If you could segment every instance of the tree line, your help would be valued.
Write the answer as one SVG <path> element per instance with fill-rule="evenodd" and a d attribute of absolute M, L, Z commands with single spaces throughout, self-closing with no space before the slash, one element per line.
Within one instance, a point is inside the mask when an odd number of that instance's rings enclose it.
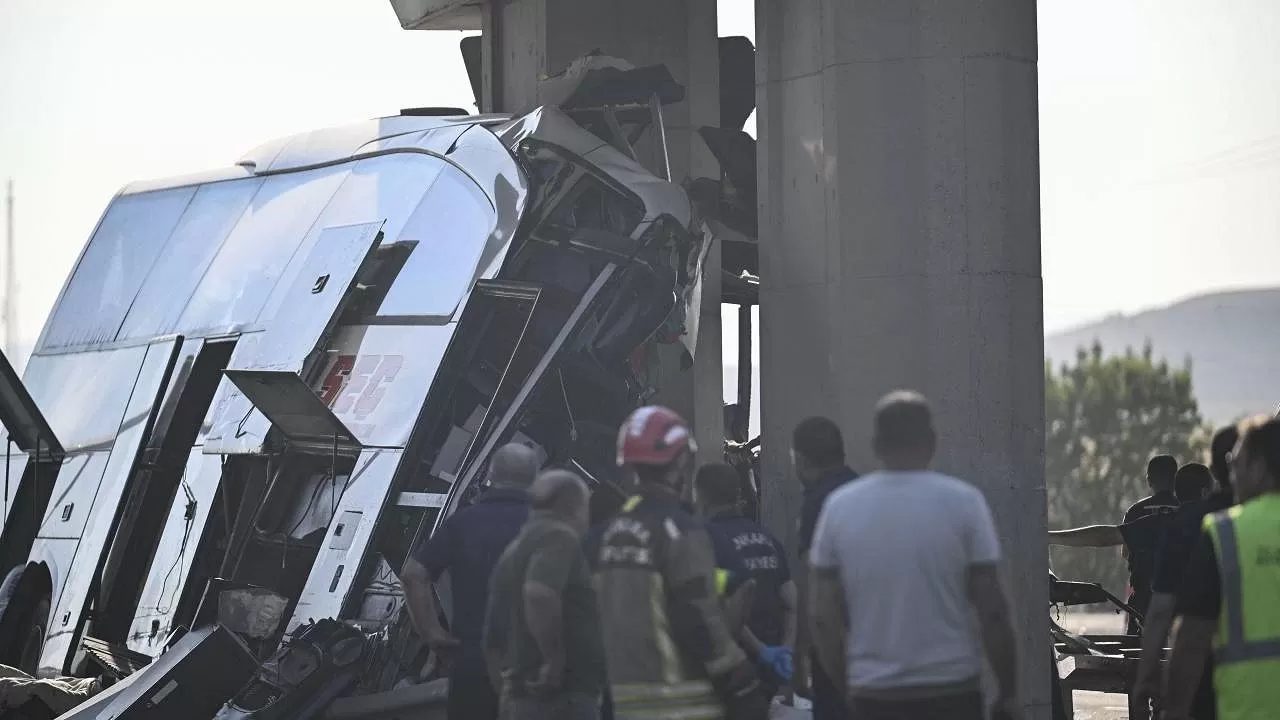
<path fill-rule="evenodd" d="M 1178 368 L 1155 358 L 1149 341 L 1139 352 L 1129 348 L 1121 355 L 1105 355 L 1101 343 L 1078 349 L 1074 363 L 1064 363 L 1056 368 L 1047 360 L 1045 366 L 1046 478 L 1049 524 L 1054 529 L 1119 522 L 1128 506 L 1150 493 L 1145 478 L 1146 461 L 1155 454 L 1171 454 L 1181 463 L 1206 461 L 1212 431 L 1201 417 L 1192 387 L 1190 359 Z M 1119 549 L 1051 548 L 1050 565 L 1060 579 L 1100 582 L 1115 595 L 1123 598 L 1128 574 Z"/>

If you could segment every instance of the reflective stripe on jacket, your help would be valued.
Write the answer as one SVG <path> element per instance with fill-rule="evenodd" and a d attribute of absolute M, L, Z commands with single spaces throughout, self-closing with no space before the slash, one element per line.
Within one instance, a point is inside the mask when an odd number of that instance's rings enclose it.
<path fill-rule="evenodd" d="M 1215 670 L 1214 681 L 1217 694 L 1220 720 L 1253 720 L 1280 716 L 1280 576 L 1280 493 L 1272 493 L 1205 518 L 1204 525 L 1212 540 L 1220 568 L 1222 602 L 1214 649 Z"/>

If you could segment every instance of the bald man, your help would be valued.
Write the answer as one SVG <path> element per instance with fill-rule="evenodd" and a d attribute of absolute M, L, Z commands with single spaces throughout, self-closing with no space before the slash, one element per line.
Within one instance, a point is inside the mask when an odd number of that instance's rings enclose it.
<path fill-rule="evenodd" d="M 530 489 L 533 510 L 529 520 L 499 560 L 491 581 L 484 640 L 492 680 L 501 687 L 501 717 L 505 720 L 598 720 L 600 709 L 600 697 L 605 681 L 603 649 L 595 593 L 580 539 L 588 526 L 588 488 L 578 476 L 560 469 L 541 474 Z"/>
<path fill-rule="evenodd" d="M 497 720 L 499 699 L 489 680 L 481 641 L 490 574 L 507 545 L 515 538 L 529 514 L 528 490 L 538 471 L 538 461 L 533 449 L 519 444 L 508 444 L 498 449 L 490 460 L 487 480 L 490 488 L 471 505 L 450 516 L 428 540 L 420 544 L 406 562 L 401 577 L 409 615 L 417 632 L 443 662 L 452 666 L 447 712 L 449 720 Z M 450 572 L 453 610 L 451 633 L 442 628 L 432 586 L 446 571 Z"/>

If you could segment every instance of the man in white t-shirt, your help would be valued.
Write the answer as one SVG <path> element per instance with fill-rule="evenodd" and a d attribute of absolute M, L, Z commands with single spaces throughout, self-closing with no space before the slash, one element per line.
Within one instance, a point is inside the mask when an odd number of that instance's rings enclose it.
<path fill-rule="evenodd" d="M 1000 550 L 987 502 L 977 487 L 929 469 L 937 443 L 928 401 L 917 392 L 899 391 L 882 398 L 876 409 L 873 446 L 883 468 L 832 493 L 820 514 L 810 554 L 811 575 L 810 618 L 819 660 L 833 678 L 845 678 L 851 717 L 866 720 L 909 717 L 915 720 L 982 720 L 985 715 L 980 685 L 984 647 L 997 676 L 1000 694 L 995 706 L 995 718 L 1015 718 L 1021 715 L 1016 699 L 1016 658 L 1007 602 L 996 571 Z"/>

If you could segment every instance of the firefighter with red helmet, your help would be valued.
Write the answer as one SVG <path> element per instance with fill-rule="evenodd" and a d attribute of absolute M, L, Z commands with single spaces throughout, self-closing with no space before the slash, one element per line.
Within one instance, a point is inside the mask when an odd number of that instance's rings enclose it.
<path fill-rule="evenodd" d="M 654 406 L 637 409 L 620 428 L 617 460 L 635 483 L 636 491 L 603 531 L 594 561 L 604 647 L 616 719 L 646 720 L 671 717 L 746 720 L 766 719 L 769 709 L 753 666 L 733 639 L 717 591 L 717 575 L 711 542 L 701 522 L 685 509 L 681 500 L 692 475 L 695 443 L 686 421 L 668 408 Z"/>

